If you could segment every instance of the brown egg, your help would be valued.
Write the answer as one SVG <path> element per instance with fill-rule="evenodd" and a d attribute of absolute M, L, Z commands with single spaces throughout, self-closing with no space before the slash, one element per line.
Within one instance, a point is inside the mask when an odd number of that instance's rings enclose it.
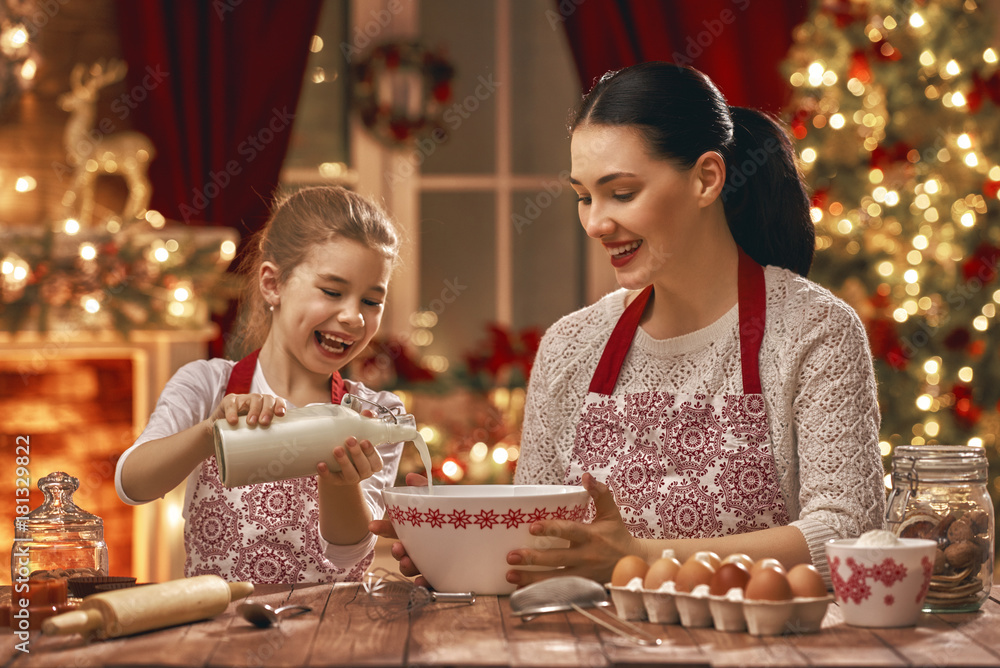
<path fill-rule="evenodd" d="M 640 557 L 633 555 L 627 555 L 619 560 L 616 564 L 612 574 L 611 584 L 614 586 L 625 586 L 633 579 L 637 577 L 641 579 L 644 578 L 648 570 L 648 564 Z"/>
<path fill-rule="evenodd" d="M 748 571 L 752 570 L 754 563 L 753 559 L 747 555 L 742 553 L 735 553 L 729 555 L 722 560 L 722 564 L 731 563 L 740 563 L 746 567 Z"/>
<path fill-rule="evenodd" d="M 713 575 L 709 583 L 710 587 L 709 592 L 711 595 L 722 596 L 726 594 L 730 589 L 737 588 L 744 591 L 750 578 L 750 572 L 748 568 L 741 563 L 733 562 L 729 563 L 723 563 L 720 567 Z"/>
<path fill-rule="evenodd" d="M 713 570 L 717 570 L 721 565 L 721 559 L 717 553 L 710 551 L 699 551 L 693 556 L 705 562 L 711 566 Z"/>
<path fill-rule="evenodd" d="M 677 591 L 689 593 L 696 587 L 700 585 L 708 585 L 715 570 L 708 561 L 700 559 L 697 555 L 693 555 L 685 561 L 677 573 L 675 583 Z"/>
<path fill-rule="evenodd" d="M 656 590 L 665 582 L 674 581 L 682 565 L 676 558 L 670 557 L 664 557 L 653 562 L 646 574 L 644 580 L 644 588 L 650 590 Z"/>
<path fill-rule="evenodd" d="M 793 599 L 792 592 L 786 574 L 774 568 L 763 568 L 752 574 L 746 587 L 745 594 L 746 600 L 784 601 Z"/>
<path fill-rule="evenodd" d="M 770 558 L 763 558 L 755 562 L 751 570 L 751 575 L 753 575 L 760 570 L 765 569 L 774 569 L 778 570 L 783 574 L 787 573 L 784 567 L 778 559 Z"/>
<path fill-rule="evenodd" d="M 827 595 L 827 590 L 821 575 L 815 567 L 810 564 L 798 564 L 788 571 L 787 577 L 793 596 L 799 598 L 812 598 L 823 597 Z"/>

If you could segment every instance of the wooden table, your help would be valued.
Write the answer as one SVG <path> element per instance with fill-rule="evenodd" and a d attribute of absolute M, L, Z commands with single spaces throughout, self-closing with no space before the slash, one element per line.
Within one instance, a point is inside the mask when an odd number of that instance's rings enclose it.
<path fill-rule="evenodd" d="M 213 620 L 118 639 L 86 642 L 80 636 L 60 637 L 31 636 L 28 655 L 15 649 L 16 638 L 11 631 L 0 631 L 0 663 L 4 666 L 294 666 L 584 666 L 655 665 L 722 666 L 1000 666 L 1000 602 L 992 597 L 978 614 L 924 615 L 915 628 L 871 630 L 844 625 L 837 605 L 830 605 L 821 633 L 757 638 L 744 633 L 726 633 L 708 629 L 689 629 L 676 625 L 642 624 L 665 639 L 661 647 L 649 648 L 633 645 L 575 613 L 546 615 L 525 623 L 511 615 L 507 597 L 481 596 L 474 604 L 434 603 L 415 612 L 390 614 L 385 607 L 374 607 L 359 584 L 259 586 L 252 600 L 278 605 L 292 603 L 312 606 L 313 613 L 283 620 L 277 628 L 257 629 L 235 615 L 235 603 Z"/>

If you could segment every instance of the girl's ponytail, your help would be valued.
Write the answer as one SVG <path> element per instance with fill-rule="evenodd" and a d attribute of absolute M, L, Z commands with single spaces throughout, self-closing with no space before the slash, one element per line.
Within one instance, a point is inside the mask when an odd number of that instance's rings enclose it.
<path fill-rule="evenodd" d="M 733 124 L 733 145 L 727 160 L 727 180 L 721 196 L 731 232 L 742 249 L 760 264 L 781 266 L 804 276 L 808 273 L 813 257 L 815 245 L 815 230 L 809 214 L 809 196 L 797 167 L 794 148 L 786 132 L 776 119 L 760 111 L 733 106 L 730 110 Z"/>

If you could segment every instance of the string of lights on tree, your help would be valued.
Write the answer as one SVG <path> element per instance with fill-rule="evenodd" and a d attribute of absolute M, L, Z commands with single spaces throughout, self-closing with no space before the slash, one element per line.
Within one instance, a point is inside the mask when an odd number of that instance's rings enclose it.
<path fill-rule="evenodd" d="M 794 91 L 788 112 L 804 172 L 814 191 L 812 216 L 817 228 L 817 255 L 810 277 L 836 291 L 854 306 L 866 324 L 876 365 L 882 421 L 882 454 L 888 458 L 895 444 L 967 444 L 984 446 L 995 465 L 1000 427 L 1000 349 L 996 319 L 1000 293 L 996 270 L 1000 257 L 1000 229 L 997 225 L 1000 185 L 1000 78 L 994 41 L 998 16 L 972 0 L 931 0 L 912 2 L 826 0 L 797 29 L 784 68 Z"/>

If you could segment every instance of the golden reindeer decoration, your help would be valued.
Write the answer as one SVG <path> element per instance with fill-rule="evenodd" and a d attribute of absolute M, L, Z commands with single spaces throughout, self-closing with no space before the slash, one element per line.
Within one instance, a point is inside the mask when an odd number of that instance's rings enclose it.
<path fill-rule="evenodd" d="M 78 213 L 81 224 L 91 224 L 95 203 L 95 187 L 98 176 L 105 174 L 123 177 L 130 193 L 121 213 L 122 221 L 127 222 L 143 214 L 148 207 L 151 195 L 151 185 L 148 179 L 148 167 L 155 154 L 151 140 L 143 134 L 135 131 L 113 132 L 114 124 L 108 119 L 95 128 L 96 105 L 99 90 L 124 78 L 128 66 L 120 60 L 112 60 L 105 64 L 99 61 L 88 68 L 83 64 L 76 64 L 70 75 L 71 90 L 59 97 L 60 108 L 71 113 L 64 130 L 64 141 L 69 164 L 74 167 L 74 180 L 71 190 L 79 204 Z"/>

